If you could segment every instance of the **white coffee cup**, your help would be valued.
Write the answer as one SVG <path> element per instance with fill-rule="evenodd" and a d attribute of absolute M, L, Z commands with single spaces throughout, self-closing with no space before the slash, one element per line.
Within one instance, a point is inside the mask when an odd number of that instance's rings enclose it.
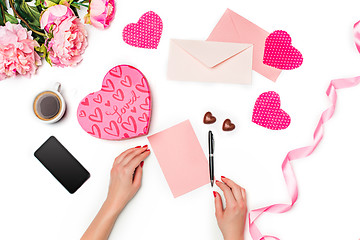
<path fill-rule="evenodd" d="M 60 93 L 61 85 L 60 83 L 56 82 L 53 89 L 44 91 L 40 93 L 35 97 L 33 105 L 33 110 L 35 114 L 38 118 L 44 122 L 49 123 L 54 123 L 58 121 L 62 118 L 64 114 L 66 109 L 66 105 L 64 99 Z"/>

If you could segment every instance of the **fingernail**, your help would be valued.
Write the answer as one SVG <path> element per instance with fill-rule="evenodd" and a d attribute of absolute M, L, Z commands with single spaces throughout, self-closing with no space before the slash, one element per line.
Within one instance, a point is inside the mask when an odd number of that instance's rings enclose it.
<path fill-rule="evenodd" d="M 217 192 L 213 191 L 214 198 L 215 197 L 217 196 Z"/>
<path fill-rule="evenodd" d="M 141 146 L 137 146 L 134 148 L 141 148 Z"/>
<path fill-rule="evenodd" d="M 225 178 L 227 177 L 221 176 L 221 178 Z"/>
<path fill-rule="evenodd" d="M 216 183 L 219 183 L 221 181 L 216 180 Z"/>
<path fill-rule="evenodd" d="M 145 150 L 145 152 L 150 151 L 150 149 L 146 149 L 148 150 Z"/>
<path fill-rule="evenodd" d="M 142 166 L 143 168 L 144 162 L 143 160 L 140 164 L 141 168 Z"/>
<path fill-rule="evenodd" d="M 149 145 L 145 145 L 141 148 L 147 148 L 148 146 Z"/>

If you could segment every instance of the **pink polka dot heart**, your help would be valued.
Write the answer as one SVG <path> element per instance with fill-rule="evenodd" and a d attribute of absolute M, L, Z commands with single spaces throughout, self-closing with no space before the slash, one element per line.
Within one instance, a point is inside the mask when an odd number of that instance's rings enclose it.
<path fill-rule="evenodd" d="M 123 40 L 128 44 L 135 47 L 150 49 L 156 49 L 160 41 L 161 36 L 163 27 L 162 19 L 154 12 L 150 11 L 142 15 L 137 23 L 131 23 L 126 26 L 123 31 Z"/>
<path fill-rule="evenodd" d="M 267 38 L 265 42 L 265 47 L 263 61 L 264 64 L 280 69 L 285 70 L 291 70 L 299 67 L 302 65 L 303 59 L 302 54 L 296 48 L 291 45 L 291 37 L 286 31 L 278 30 L 270 34 Z"/>
<path fill-rule="evenodd" d="M 280 97 L 277 93 L 273 91 L 269 91 L 261 94 L 257 99 L 253 110 L 252 121 L 258 125 L 273 130 L 279 130 L 286 129 L 290 125 L 291 119 L 290 117 L 284 110 L 280 109 Z"/>

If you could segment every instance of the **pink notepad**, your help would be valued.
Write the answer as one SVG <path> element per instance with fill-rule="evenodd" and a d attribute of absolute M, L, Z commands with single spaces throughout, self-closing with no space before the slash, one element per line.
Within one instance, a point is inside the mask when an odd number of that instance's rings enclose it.
<path fill-rule="evenodd" d="M 209 173 L 208 162 L 189 120 L 188 120 L 148 137 L 148 139 L 167 181 L 172 193 L 175 198 L 202 186 L 209 183 Z"/>

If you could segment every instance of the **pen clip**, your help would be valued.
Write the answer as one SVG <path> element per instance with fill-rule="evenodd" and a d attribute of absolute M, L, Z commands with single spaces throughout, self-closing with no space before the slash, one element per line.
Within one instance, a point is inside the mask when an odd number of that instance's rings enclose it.
<path fill-rule="evenodd" d="M 211 137 L 212 145 L 212 153 L 214 153 L 214 149 L 215 143 L 214 138 L 212 133 L 212 139 Z"/>
<path fill-rule="evenodd" d="M 209 151 L 209 155 L 212 155 L 213 153 L 213 142 L 214 144 L 213 139 L 213 135 L 211 131 L 209 131 L 208 136 L 208 143 Z"/>

